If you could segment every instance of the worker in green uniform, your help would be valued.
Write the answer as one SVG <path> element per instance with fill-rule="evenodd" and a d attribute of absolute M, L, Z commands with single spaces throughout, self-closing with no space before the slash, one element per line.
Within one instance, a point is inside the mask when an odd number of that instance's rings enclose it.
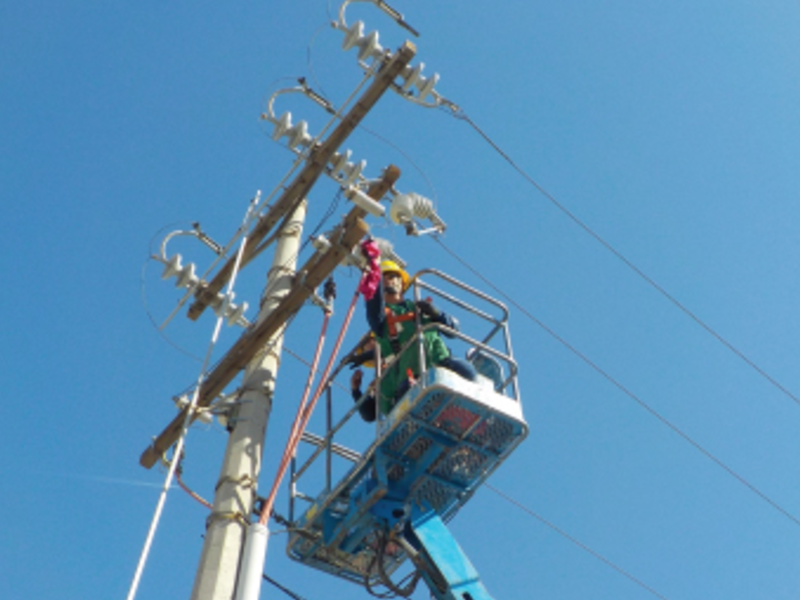
<path fill-rule="evenodd" d="M 416 317 L 418 312 L 422 326 L 434 322 L 454 330 L 458 329 L 457 321 L 425 300 L 414 301 L 402 298 L 409 283 L 409 275 L 393 261 L 385 260 L 380 264 L 381 274 L 381 289 L 366 301 L 367 320 L 380 349 L 383 364 L 392 361 L 409 340 L 416 335 Z M 419 375 L 419 350 L 417 344 L 411 344 L 400 357 L 382 373 L 380 411 L 386 415 L 410 387 L 409 374 L 413 379 Z M 453 357 L 438 330 L 431 329 L 422 333 L 426 367 L 439 366 L 447 368 L 471 381 L 475 379 L 475 372 L 471 365 L 465 361 Z M 360 398 L 361 376 L 355 373 L 351 383 L 354 398 Z M 374 415 L 374 409 L 369 406 L 370 398 L 362 404 L 362 417 Z"/>

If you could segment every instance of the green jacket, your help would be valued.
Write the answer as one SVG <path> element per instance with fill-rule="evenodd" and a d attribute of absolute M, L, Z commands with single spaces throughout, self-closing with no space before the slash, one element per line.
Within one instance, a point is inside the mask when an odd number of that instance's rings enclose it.
<path fill-rule="evenodd" d="M 395 353 L 416 335 L 415 304 L 410 300 L 404 300 L 400 303 L 384 305 L 382 294 L 378 292 L 367 304 L 368 321 L 379 344 L 382 360 L 385 363 L 394 358 Z M 392 409 L 396 401 L 395 396 L 399 386 L 408 376 L 409 368 L 415 377 L 419 375 L 419 349 L 417 344 L 411 344 L 396 363 L 383 373 L 381 384 L 381 410 L 385 415 Z M 427 368 L 437 364 L 451 354 L 438 331 L 429 330 L 424 333 L 424 346 Z M 452 320 L 443 313 L 437 321 L 452 327 Z M 422 326 L 433 321 L 425 315 L 420 315 Z"/>

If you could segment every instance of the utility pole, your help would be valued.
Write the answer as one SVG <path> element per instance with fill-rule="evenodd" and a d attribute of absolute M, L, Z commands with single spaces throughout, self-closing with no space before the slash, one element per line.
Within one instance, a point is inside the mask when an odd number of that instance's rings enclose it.
<path fill-rule="evenodd" d="M 233 600 L 239 582 L 245 540 L 262 539 L 246 535 L 257 494 L 257 484 L 279 362 L 285 325 L 329 275 L 352 254 L 357 244 L 370 230 L 364 219 L 368 213 L 379 216 L 385 213 L 380 201 L 399 177 L 399 170 L 391 165 L 377 181 L 359 180 L 361 167 L 347 162 L 350 152 L 341 155 L 336 151 L 389 88 L 399 89 L 395 81 L 399 76 L 420 83 L 419 69 L 409 67 L 417 49 L 407 41 L 394 54 L 370 45 L 375 68 L 370 68 L 372 82 L 346 114 L 337 113 L 338 123 L 324 141 L 317 142 L 307 135 L 306 164 L 271 207 L 259 217 L 249 232 L 239 267 L 244 267 L 274 241 L 266 236 L 279 221 L 286 223 L 279 232 L 274 259 L 256 323 L 250 326 L 206 376 L 199 390 L 195 409 L 208 409 L 241 370 L 245 371 L 222 467 L 191 596 L 191 600 Z M 294 278 L 308 193 L 325 171 L 339 182 L 354 205 L 327 237 L 327 246 L 318 249 L 301 268 L 302 277 Z M 236 265 L 230 258 L 209 282 L 200 279 L 194 292 L 195 300 L 187 315 L 194 320 L 220 297 L 220 291 L 236 271 Z M 146 468 L 152 468 L 181 435 L 188 408 L 182 408 L 179 413 L 142 453 L 139 463 Z M 262 564 L 266 548 L 266 528 L 259 524 L 264 533 L 262 545 L 256 544 L 261 559 L 248 559 L 248 564 Z M 277 131 L 283 135 L 291 114 L 273 119 Z M 375 37 L 363 36 L 362 44 L 370 44 Z M 370 184 L 366 194 L 357 188 L 365 183 Z M 426 84 L 427 95 L 432 85 Z"/>
<path fill-rule="evenodd" d="M 247 365 L 243 380 L 242 389 L 214 498 L 213 509 L 208 519 L 203 548 L 191 596 L 192 600 L 231 600 L 234 594 L 245 533 L 257 494 L 257 483 L 282 347 L 283 328 L 279 328 L 272 336 L 262 350 Z M 258 325 L 269 316 L 289 292 L 292 286 L 307 202 L 303 201 L 297 207 L 280 233 L 257 320 Z"/>

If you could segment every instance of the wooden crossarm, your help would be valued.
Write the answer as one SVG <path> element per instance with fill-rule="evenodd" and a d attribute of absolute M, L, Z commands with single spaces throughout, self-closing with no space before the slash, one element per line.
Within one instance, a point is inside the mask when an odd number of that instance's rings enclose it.
<path fill-rule="evenodd" d="M 267 245 L 259 245 L 276 223 L 286 215 L 291 214 L 296 206 L 305 198 L 324 170 L 336 151 L 357 126 L 414 57 L 417 48 L 410 42 L 406 42 L 381 69 L 365 92 L 324 142 L 313 149 L 304 167 L 267 213 L 261 217 L 248 235 L 247 245 L 242 258 L 242 267 L 251 261 Z M 235 257 L 231 257 L 221 268 L 209 283 L 202 282 L 195 294 L 195 300 L 188 310 L 189 319 L 197 320 L 230 278 L 235 262 Z"/>
<path fill-rule="evenodd" d="M 317 287 L 326 279 L 369 231 L 368 225 L 362 219 L 367 213 L 356 205 L 346 216 L 342 224 L 335 229 L 331 236 L 332 247 L 326 252 L 316 252 L 299 271 L 301 278 L 296 279 L 288 294 L 282 299 L 277 307 L 258 325 L 245 332 L 210 373 L 202 385 L 197 403 L 197 407 L 207 407 L 226 387 L 289 318 L 299 310 Z M 159 459 L 179 438 L 186 414 L 184 408 L 141 455 L 139 464 L 150 469 Z M 367 194 L 375 200 L 381 199 L 400 177 L 400 170 L 391 164 L 384 172 L 382 178 L 370 186 Z"/>

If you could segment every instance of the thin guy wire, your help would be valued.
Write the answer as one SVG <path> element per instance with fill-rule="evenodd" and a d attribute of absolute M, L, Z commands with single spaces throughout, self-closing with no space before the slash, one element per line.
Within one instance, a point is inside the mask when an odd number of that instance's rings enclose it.
<path fill-rule="evenodd" d="M 299 362 L 303 364 L 309 368 L 312 363 L 301 356 L 291 350 L 284 345 L 282 350 Z M 341 389 L 348 392 L 351 390 L 348 388 L 341 383 L 334 379 L 332 383 Z"/>
<path fill-rule="evenodd" d="M 148 257 L 143 264 L 141 273 L 140 286 L 141 297 L 146 316 L 154 328 L 162 338 L 166 342 L 176 350 L 184 355 L 197 361 L 202 362 L 201 358 L 178 345 L 178 344 L 168 337 L 164 331 L 159 327 L 150 310 L 146 294 L 146 272 L 148 264 L 154 258 Z"/>
<path fill-rule="evenodd" d="M 395 150 L 403 156 L 420 175 L 425 181 L 427 185 L 430 189 L 433 196 L 434 206 L 436 208 L 438 204 L 438 196 L 431 180 L 427 175 L 410 156 L 408 153 L 385 137 L 373 130 L 362 125 L 359 125 L 359 128 Z"/>
<path fill-rule="evenodd" d="M 262 576 L 264 580 L 265 580 L 283 592 L 294 600 L 306 600 L 303 597 L 283 586 L 273 579 L 264 573 Z"/>
<path fill-rule="evenodd" d="M 544 323 L 533 315 L 443 243 L 437 235 L 432 238 L 449 254 L 542 329 L 609 382 L 638 404 L 649 413 L 751 491 L 797 525 L 800 526 L 800 520 L 781 506 L 698 443 L 627 388 L 606 371 L 573 346 Z"/>
<path fill-rule="evenodd" d="M 572 543 L 613 569 L 653 595 L 663 600 L 668 600 L 666 597 L 605 557 L 572 536 L 534 511 L 495 487 L 488 483 L 483 483 L 486 487 L 505 500 L 536 519 Z"/>
<path fill-rule="evenodd" d="M 463 112 L 457 113 L 449 112 L 452 116 L 467 123 L 501 156 L 526 180 L 557 208 L 641 278 L 719 342 L 726 347 L 760 375 L 797 404 L 800 405 L 800 399 L 760 367 L 752 360 L 742 352 L 638 267 L 567 208 L 530 176 L 481 129 Z"/>
<path fill-rule="evenodd" d="M 223 321 L 224 315 L 220 314 L 217 319 L 197 381 L 197 385 L 191 400 L 186 409 L 186 414 L 183 420 L 181 432 L 174 449 L 173 459 L 168 470 L 146 538 L 128 595 L 126 600 L 133 600 L 136 595 L 138 588 L 166 500 L 167 493 L 170 488 L 178 466 L 189 427 L 199 396 L 201 386 L 215 345 L 216 345 Z M 247 235 L 244 235 L 237 254 L 231 277 L 229 280 L 226 293 L 230 294 L 233 289 L 247 239 Z M 254 205 L 250 204 L 243 222 L 248 222 Z"/>
<path fill-rule="evenodd" d="M 312 62 L 312 50 L 317 37 L 323 29 L 330 26 L 330 14 L 329 16 L 329 20 L 322 24 L 313 34 L 307 46 L 306 55 L 307 53 L 307 66 L 313 82 L 322 95 L 323 93 L 322 87 L 316 76 Z"/>

